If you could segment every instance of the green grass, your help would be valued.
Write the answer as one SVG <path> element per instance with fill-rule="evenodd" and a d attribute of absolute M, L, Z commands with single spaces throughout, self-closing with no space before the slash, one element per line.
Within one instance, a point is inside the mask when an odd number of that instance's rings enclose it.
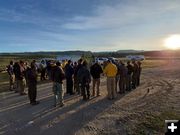
<path fill-rule="evenodd" d="M 0 83 L 2 83 L 5 82 L 3 83 L 7 82 L 9 77 L 7 72 L 3 72 L 1 73 L 0 74 Z"/>
<path fill-rule="evenodd" d="M 20 55 L 16 54 L 18 55 L 13 54 L 15 55 L 1 55 L 0 58 L 0 71 L 5 70 L 7 65 L 9 64 L 11 60 L 16 61 L 22 60 L 25 61 L 30 62 L 35 59 L 36 60 L 43 58 L 48 58 L 46 57 L 50 58 L 54 58 L 57 56 L 53 55 L 32 55 L 34 54 L 30 55 L 26 54 Z"/>
<path fill-rule="evenodd" d="M 8 90 L 9 86 L 9 77 L 7 72 L 3 72 L 1 73 L 0 74 L 0 93 Z"/>

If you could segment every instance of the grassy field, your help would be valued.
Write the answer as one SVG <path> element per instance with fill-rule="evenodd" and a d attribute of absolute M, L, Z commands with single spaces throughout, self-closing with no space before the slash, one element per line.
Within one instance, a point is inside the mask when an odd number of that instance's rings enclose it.
<path fill-rule="evenodd" d="M 163 66 L 169 63 L 169 61 L 167 60 L 146 60 L 142 62 L 142 68 L 153 68 Z"/>
<path fill-rule="evenodd" d="M 0 92 L 3 92 L 8 90 L 9 88 L 9 77 L 7 72 L 6 71 L 6 66 L 9 65 L 9 64 L 11 60 L 16 61 L 22 60 L 28 62 L 30 62 L 35 59 L 35 60 L 39 60 L 39 59 L 47 57 L 49 58 L 53 58 L 55 57 L 54 55 L 50 56 L 52 55 L 47 56 L 43 55 L 44 56 L 36 55 L 31 55 L 33 56 L 25 55 L 11 55 L 13 56 L 9 55 L 2 55 L 4 56 L 0 56 Z"/>
<path fill-rule="evenodd" d="M 7 72 L 1 72 L 0 75 L 0 92 L 3 92 L 8 90 L 9 88 L 9 77 Z"/>
<path fill-rule="evenodd" d="M 16 61 L 22 60 L 25 61 L 30 62 L 35 59 L 36 60 L 38 60 L 44 58 L 54 58 L 57 56 L 51 55 L 29 55 L 23 54 L 25 55 L 4 55 L 0 56 L 0 71 L 5 70 L 7 65 L 9 64 L 11 60 Z"/>

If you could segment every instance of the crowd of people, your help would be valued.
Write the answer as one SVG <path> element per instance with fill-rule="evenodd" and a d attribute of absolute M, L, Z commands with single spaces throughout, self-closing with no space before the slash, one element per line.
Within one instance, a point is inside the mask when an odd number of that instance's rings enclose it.
<path fill-rule="evenodd" d="M 60 107 L 64 106 L 64 101 L 63 97 L 65 92 L 70 95 L 78 94 L 82 96 L 84 101 L 86 101 L 92 97 L 99 96 L 101 95 L 101 91 L 100 86 L 102 76 L 107 76 L 107 96 L 109 100 L 115 99 L 117 97 L 117 93 L 122 94 L 126 91 L 130 91 L 134 89 L 140 85 L 140 77 L 142 68 L 141 67 L 141 62 L 133 60 L 132 62 L 128 61 L 126 65 L 123 61 L 115 61 L 109 60 L 105 61 L 103 65 L 100 65 L 97 60 L 90 66 L 86 60 L 80 59 L 77 62 L 73 62 L 70 60 L 62 63 L 58 61 L 53 63 L 48 62 L 46 67 L 42 65 L 39 70 L 37 66 L 35 59 L 29 64 L 23 61 L 15 62 L 11 61 L 7 67 L 7 71 L 9 75 L 9 90 L 13 90 L 21 95 L 26 95 L 25 88 L 26 86 L 28 89 L 28 95 L 31 105 L 35 105 L 39 104 L 39 101 L 36 101 L 37 91 L 37 84 L 38 70 L 41 74 L 40 80 L 48 79 L 52 81 L 52 88 L 54 95 L 54 106 L 60 105 Z M 90 89 L 90 85 L 92 81 L 92 92 Z M 64 90 L 64 84 L 66 84 L 66 90 Z"/>

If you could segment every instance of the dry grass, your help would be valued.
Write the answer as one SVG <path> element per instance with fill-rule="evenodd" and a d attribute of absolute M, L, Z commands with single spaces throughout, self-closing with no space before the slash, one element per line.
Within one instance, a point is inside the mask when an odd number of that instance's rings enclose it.
<path fill-rule="evenodd" d="M 154 114 L 150 115 L 149 114 L 144 116 L 143 117 L 138 123 L 135 127 L 134 129 L 130 129 L 128 132 L 130 133 L 128 134 L 141 135 L 145 135 L 149 134 L 158 135 L 162 133 L 164 133 L 165 129 L 165 120 L 176 119 L 180 119 L 180 117 L 176 111 L 177 110 L 172 111 L 168 110 L 164 110 L 164 111 L 157 115 L 158 114 Z"/>
<path fill-rule="evenodd" d="M 169 63 L 169 61 L 167 60 L 146 60 L 142 61 L 142 68 L 153 68 L 163 66 Z"/>
<path fill-rule="evenodd" d="M 9 86 L 8 83 L 9 85 L 8 78 L 8 73 L 7 72 L 3 72 L 1 73 L 0 74 L 0 92 L 3 92 L 8 90 Z"/>

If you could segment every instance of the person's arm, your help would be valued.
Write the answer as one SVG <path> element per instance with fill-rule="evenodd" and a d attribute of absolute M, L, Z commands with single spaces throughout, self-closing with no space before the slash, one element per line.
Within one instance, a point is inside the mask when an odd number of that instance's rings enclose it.
<path fill-rule="evenodd" d="M 116 76 L 118 72 L 118 69 L 116 65 L 115 66 L 115 72 Z"/>
<path fill-rule="evenodd" d="M 87 72 L 88 83 L 91 83 L 91 75 L 88 69 Z"/>
<path fill-rule="evenodd" d="M 11 75 L 10 70 L 10 66 L 7 66 L 7 71 L 9 75 L 10 77 Z"/>
<path fill-rule="evenodd" d="M 91 65 L 90 69 L 90 73 L 92 76 L 93 72 L 93 69 Z"/>
<path fill-rule="evenodd" d="M 103 72 L 105 74 L 107 74 L 107 65 L 106 65 Z"/>
<path fill-rule="evenodd" d="M 60 74 L 63 81 L 65 78 L 65 74 L 62 68 L 60 68 Z"/>
<path fill-rule="evenodd" d="M 52 69 L 51 75 L 51 79 L 53 83 L 55 79 L 54 80 L 55 74 L 55 69 Z"/>
<path fill-rule="evenodd" d="M 102 74 L 103 72 L 103 70 L 101 66 L 99 66 L 100 73 Z"/>

